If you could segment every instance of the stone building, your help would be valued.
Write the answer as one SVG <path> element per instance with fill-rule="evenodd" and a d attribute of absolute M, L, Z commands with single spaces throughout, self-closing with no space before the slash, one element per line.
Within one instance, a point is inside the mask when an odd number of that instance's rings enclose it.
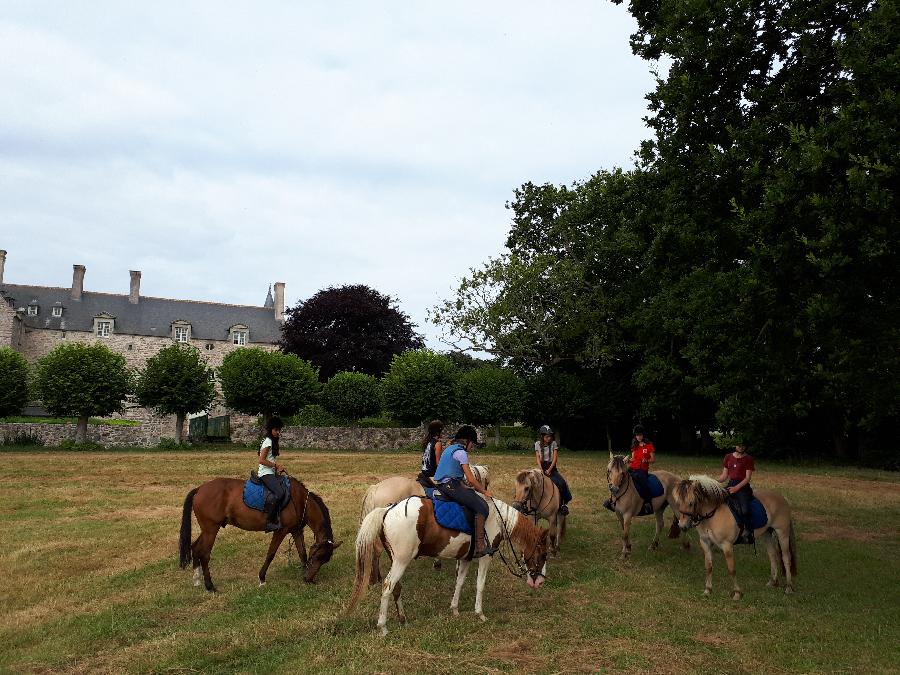
<path fill-rule="evenodd" d="M 101 342 L 125 357 L 129 366 L 139 368 L 162 348 L 174 342 L 187 343 L 197 347 L 211 366 L 220 366 L 225 355 L 235 349 L 246 346 L 273 349 L 280 338 L 284 309 L 284 282 L 274 283 L 274 298 L 271 287 L 263 306 L 250 306 L 141 296 L 140 291 L 141 271 L 130 271 L 130 289 L 128 294 L 112 294 L 84 290 L 86 267 L 74 264 L 71 288 L 26 285 L 7 283 L 3 276 L 7 252 L 0 250 L 0 346 L 10 346 L 33 363 L 64 341 Z"/>

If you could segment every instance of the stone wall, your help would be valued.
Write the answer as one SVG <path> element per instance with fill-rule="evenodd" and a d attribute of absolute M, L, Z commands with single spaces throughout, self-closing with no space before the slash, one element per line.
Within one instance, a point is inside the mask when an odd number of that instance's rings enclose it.
<path fill-rule="evenodd" d="M 87 440 L 108 447 L 154 447 L 159 444 L 161 438 L 168 436 L 165 420 L 144 420 L 140 426 L 87 425 Z M 67 440 L 74 440 L 76 428 L 75 424 L 10 423 L 0 425 L 0 441 L 12 440 L 23 435 L 37 437 L 46 446 L 55 447 Z"/>
<path fill-rule="evenodd" d="M 15 310 L 7 304 L 5 300 L 0 295 L 0 347 L 11 347 L 17 351 L 21 351 L 24 334 L 24 324 L 16 314 Z"/>
<path fill-rule="evenodd" d="M 405 428 L 318 427 L 291 427 L 282 429 L 281 443 L 287 447 L 371 451 L 403 449 L 420 442 L 424 433 L 421 427 Z M 258 418 L 231 414 L 231 441 L 237 443 L 254 444 L 259 443 L 263 435 L 263 430 L 258 423 Z"/>

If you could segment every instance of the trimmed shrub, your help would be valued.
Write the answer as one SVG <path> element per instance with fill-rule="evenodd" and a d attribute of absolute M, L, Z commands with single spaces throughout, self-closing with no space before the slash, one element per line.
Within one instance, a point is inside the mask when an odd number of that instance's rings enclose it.
<path fill-rule="evenodd" d="M 426 349 L 408 351 L 394 357 L 391 363 L 391 368 L 382 381 L 382 391 L 387 412 L 405 423 L 417 424 L 427 420 L 438 418 L 446 420 L 457 418 L 455 383 L 456 371 L 451 360 L 445 356 Z"/>
<path fill-rule="evenodd" d="M 285 425 L 292 426 L 325 427 L 336 427 L 350 426 L 350 422 L 346 419 L 330 412 L 320 405 L 316 404 L 305 405 L 297 414 L 284 419 Z"/>
<path fill-rule="evenodd" d="M 469 423 L 480 425 L 499 424 L 518 420 L 522 414 L 525 398 L 524 384 L 516 374 L 507 369 L 491 366 L 469 370 L 460 375 L 458 385 L 460 411 L 464 420 Z"/>
<path fill-rule="evenodd" d="M 29 398 L 29 382 L 30 370 L 26 359 L 19 353 L 8 347 L 1 347 L 0 352 L 0 417 L 6 417 L 19 414 L 28 402 Z"/>
<path fill-rule="evenodd" d="M 330 412 L 341 417 L 352 419 L 357 419 L 368 416 L 376 416 L 381 410 L 381 391 L 379 381 L 373 376 L 362 373 L 350 372 L 341 372 L 333 376 L 324 386 L 321 399 L 324 407 Z"/>
<path fill-rule="evenodd" d="M 304 406 L 312 402 L 319 392 L 318 372 L 311 364 L 293 355 L 276 352 L 270 352 L 257 348 L 240 348 L 226 355 L 218 371 L 224 397 L 228 407 L 245 414 L 270 416 L 277 414 L 285 417 L 295 414 Z"/>

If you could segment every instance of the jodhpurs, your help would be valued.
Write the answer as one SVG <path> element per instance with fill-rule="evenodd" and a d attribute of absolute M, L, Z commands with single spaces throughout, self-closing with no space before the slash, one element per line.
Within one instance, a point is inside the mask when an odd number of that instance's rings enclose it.
<path fill-rule="evenodd" d="M 273 500 L 271 508 L 269 512 L 270 517 L 273 521 L 277 519 L 280 505 L 284 495 L 284 487 L 282 477 L 272 474 L 268 474 L 259 477 L 269 491 L 273 492 Z"/>
<path fill-rule="evenodd" d="M 651 501 L 649 483 L 648 471 L 633 469 L 629 469 L 629 472 L 635 484 L 635 488 L 644 501 Z"/>
<path fill-rule="evenodd" d="M 549 476 L 550 480 L 555 484 L 560 493 L 561 501 L 562 504 L 568 504 L 572 499 L 572 494 L 566 480 L 555 466 Z M 549 463 L 542 463 L 542 468 L 545 472 L 549 465 Z"/>
<path fill-rule="evenodd" d="M 731 496 L 739 505 L 743 520 L 742 526 L 745 532 L 752 532 L 752 521 L 751 502 L 753 498 L 752 488 L 749 483 Z M 729 480 L 729 487 L 736 485 L 741 481 L 735 480 Z"/>
<path fill-rule="evenodd" d="M 473 512 L 487 518 L 489 514 L 488 503 L 477 493 L 463 484 L 461 479 L 454 479 L 446 483 L 442 483 L 439 487 L 442 494 L 456 503 L 468 508 Z"/>

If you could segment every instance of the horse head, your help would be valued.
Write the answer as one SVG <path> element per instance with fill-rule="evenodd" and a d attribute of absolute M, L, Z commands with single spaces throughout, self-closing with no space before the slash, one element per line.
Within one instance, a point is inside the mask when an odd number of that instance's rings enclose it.
<path fill-rule="evenodd" d="M 305 570 L 304 579 L 307 583 L 315 583 L 315 577 L 322 565 L 331 560 L 334 551 L 343 543 L 342 541 L 334 542 L 330 540 L 325 540 L 321 541 L 316 541 L 310 548 L 308 560 Z"/>
<path fill-rule="evenodd" d="M 534 478 L 533 471 L 529 470 L 523 470 L 518 473 L 516 477 L 516 493 L 514 501 L 512 503 L 513 508 L 523 513 L 528 513 L 532 508 L 530 502 L 534 487 Z"/>
<path fill-rule="evenodd" d="M 628 474 L 628 468 L 624 456 L 615 455 L 610 451 L 610 458 L 607 467 L 607 478 L 608 488 L 611 494 L 615 497 L 623 490 Z"/>
<path fill-rule="evenodd" d="M 704 475 L 692 475 L 686 480 L 680 481 L 673 490 L 673 499 L 679 526 L 682 531 L 686 531 L 712 516 L 720 505 L 724 504 L 728 496 L 728 491 L 712 478 Z"/>
<path fill-rule="evenodd" d="M 535 589 L 539 589 L 544 585 L 546 578 L 545 574 L 546 566 L 546 560 L 550 547 L 549 530 L 545 528 L 540 528 L 540 533 L 534 540 L 533 544 L 523 551 L 523 556 L 526 568 L 525 580 L 528 586 Z"/>

